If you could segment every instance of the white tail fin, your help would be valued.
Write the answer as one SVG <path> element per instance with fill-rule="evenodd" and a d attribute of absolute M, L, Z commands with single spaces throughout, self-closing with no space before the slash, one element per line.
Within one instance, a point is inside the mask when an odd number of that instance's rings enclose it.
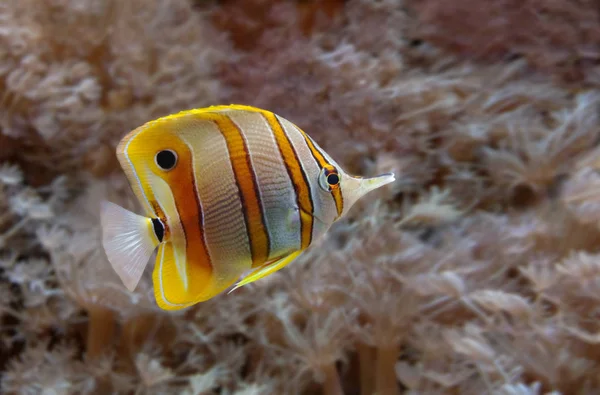
<path fill-rule="evenodd" d="M 108 201 L 102 201 L 101 210 L 102 241 L 105 252 L 111 265 L 129 291 L 133 291 L 136 287 L 152 254 L 159 242 L 155 236 L 151 219 L 134 213 Z"/>

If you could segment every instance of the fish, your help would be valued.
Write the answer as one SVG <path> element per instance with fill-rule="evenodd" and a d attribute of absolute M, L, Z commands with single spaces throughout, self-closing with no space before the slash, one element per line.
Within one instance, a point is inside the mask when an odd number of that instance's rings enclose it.
<path fill-rule="evenodd" d="M 351 176 L 305 132 L 292 122 L 270 111 L 246 105 L 231 104 L 186 110 L 150 121 L 126 134 L 116 147 L 116 156 L 144 213 L 138 214 L 106 200 L 100 203 L 100 217 L 103 248 L 112 268 L 129 291 L 134 291 L 152 257 L 156 252 L 152 280 L 156 303 L 162 310 L 179 310 L 213 298 L 227 290 L 232 291 L 265 277 L 287 266 L 324 235 L 334 223 L 342 218 L 358 200 L 369 192 L 395 181 L 394 172 L 371 177 Z"/>

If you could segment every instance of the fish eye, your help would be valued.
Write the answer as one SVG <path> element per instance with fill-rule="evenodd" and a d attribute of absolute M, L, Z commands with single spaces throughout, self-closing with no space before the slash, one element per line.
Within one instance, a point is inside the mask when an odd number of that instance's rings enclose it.
<path fill-rule="evenodd" d="M 322 168 L 321 173 L 319 177 L 319 184 L 323 190 L 329 192 L 339 187 L 340 177 L 336 168 L 330 165 Z"/>
<path fill-rule="evenodd" d="M 177 160 L 177 155 L 174 151 L 166 149 L 168 150 L 162 150 L 157 153 L 155 157 L 156 164 L 163 170 L 170 170 L 176 166 Z"/>
<path fill-rule="evenodd" d="M 339 178 L 338 174 L 332 173 L 327 176 L 327 181 L 330 186 L 334 186 L 338 184 L 339 184 Z"/>

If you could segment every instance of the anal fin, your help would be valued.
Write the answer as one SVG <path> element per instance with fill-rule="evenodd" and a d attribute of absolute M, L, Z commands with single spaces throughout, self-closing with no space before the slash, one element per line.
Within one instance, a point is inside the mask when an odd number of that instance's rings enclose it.
<path fill-rule="evenodd" d="M 299 250 L 283 257 L 272 262 L 257 268 L 250 273 L 236 284 L 228 293 L 228 294 L 241 287 L 256 281 L 269 275 L 281 269 L 286 266 L 290 263 L 303 252 Z"/>
<path fill-rule="evenodd" d="M 218 292 L 215 288 L 214 279 L 210 265 L 197 260 L 192 256 L 186 255 L 184 250 L 171 241 L 162 242 L 158 250 L 153 275 L 154 293 L 157 304 L 161 309 L 170 311 L 183 309 L 214 297 Z M 181 262 L 188 266 L 184 274 L 187 278 L 182 278 L 180 272 Z"/>

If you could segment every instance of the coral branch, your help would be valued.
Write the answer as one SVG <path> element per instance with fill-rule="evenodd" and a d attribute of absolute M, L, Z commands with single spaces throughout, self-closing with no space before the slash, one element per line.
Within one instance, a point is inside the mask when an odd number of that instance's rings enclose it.
<path fill-rule="evenodd" d="M 374 393 L 375 389 L 375 383 L 376 371 L 374 368 L 377 354 L 376 349 L 364 343 L 358 342 L 356 346 L 359 358 L 360 380 L 360 395 L 370 395 Z"/>
<path fill-rule="evenodd" d="M 395 366 L 399 355 L 399 351 L 397 347 L 391 347 L 378 347 L 375 366 L 375 393 L 383 395 L 399 395 L 399 387 L 396 376 Z"/>
<path fill-rule="evenodd" d="M 323 395 L 344 395 L 338 372 L 335 365 L 334 364 L 324 367 L 325 380 L 323 384 Z"/>
<path fill-rule="evenodd" d="M 86 347 L 86 359 L 92 361 L 100 357 L 105 353 L 109 351 L 114 341 L 114 336 L 116 322 L 115 319 L 115 313 L 109 309 L 98 307 L 93 307 L 88 310 L 88 323 Z"/>

